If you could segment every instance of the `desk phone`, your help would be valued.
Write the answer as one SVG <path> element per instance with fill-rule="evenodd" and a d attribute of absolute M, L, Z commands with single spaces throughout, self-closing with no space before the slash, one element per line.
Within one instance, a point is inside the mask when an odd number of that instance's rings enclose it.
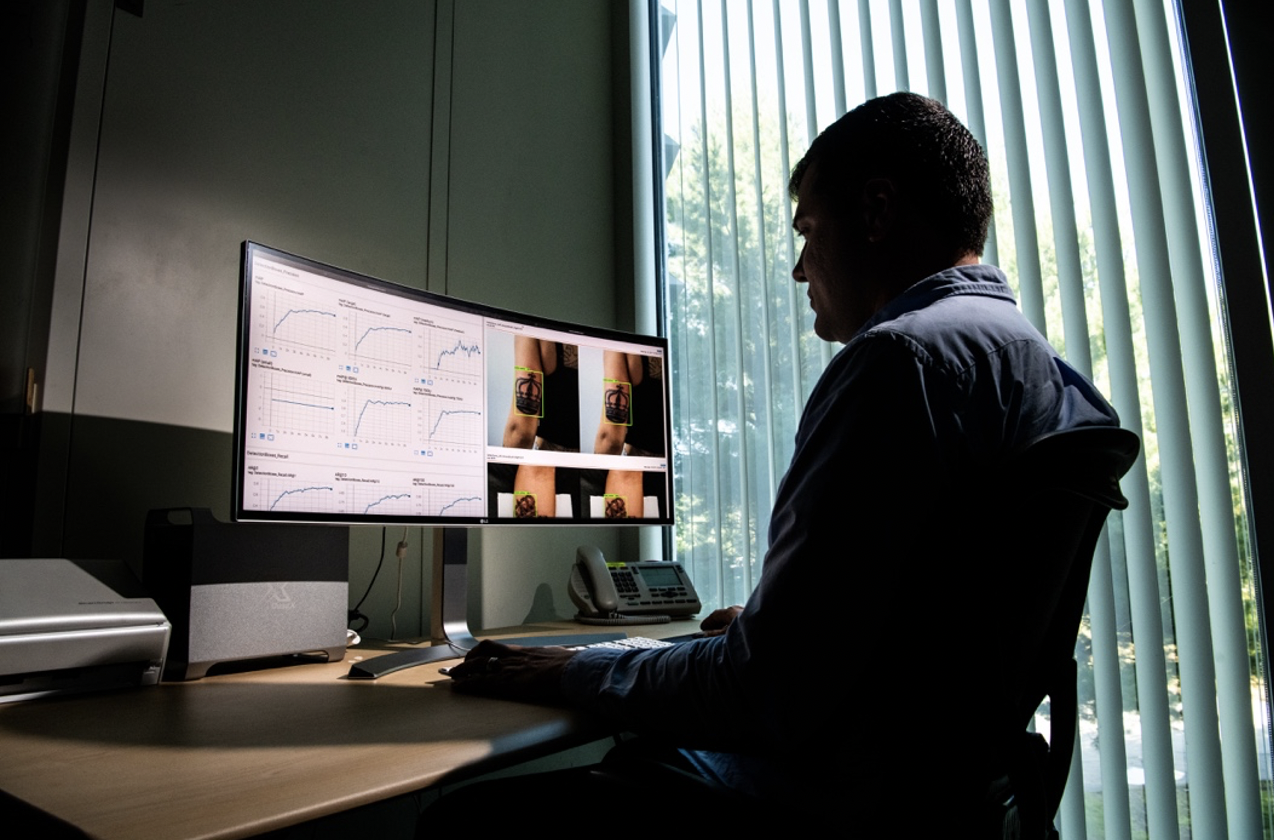
<path fill-rule="evenodd" d="M 650 623 L 671 617 L 688 617 L 700 611 L 702 606 L 693 584 L 679 562 L 645 561 L 633 563 L 608 562 L 596 546 L 579 546 L 567 591 L 580 612 L 575 618 L 582 623 L 603 624 Z"/>

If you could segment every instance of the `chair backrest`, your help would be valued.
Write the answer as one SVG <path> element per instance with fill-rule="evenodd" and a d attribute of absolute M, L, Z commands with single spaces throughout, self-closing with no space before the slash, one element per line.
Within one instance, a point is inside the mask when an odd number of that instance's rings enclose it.
<path fill-rule="evenodd" d="M 1044 817 L 1051 823 L 1065 785 L 1073 746 L 1077 703 L 1074 648 L 1083 611 L 1095 548 L 1109 511 L 1126 509 L 1128 502 L 1119 490 L 1119 481 L 1136 460 L 1141 446 L 1136 434 L 1116 427 L 1084 427 L 1051 434 L 1037 439 L 1020 451 L 1009 466 L 1003 487 L 1012 519 L 1011 538 L 1019 543 L 1015 553 L 1026 571 L 1013 582 L 1020 592 L 1032 593 L 1022 601 L 1031 618 L 1022 622 L 1022 635 L 1015 642 L 1023 663 L 1012 682 L 1015 692 L 1010 713 L 1011 728 L 1021 734 L 1046 695 L 1050 698 L 1051 742 L 1044 781 L 1045 795 Z"/>
<path fill-rule="evenodd" d="M 1018 510 L 1017 519 L 1036 538 L 1029 544 L 1031 553 L 1054 568 L 1043 576 L 1054 579 L 1056 598 L 1047 614 L 1049 619 L 1035 650 L 1042 673 L 1025 686 L 1018 712 L 1028 721 L 1045 694 L 1048 673 L 1054 664 L 1071 660 L 1085 600 L 1092 560 L 1099 535 L 1110 510 L 1123 510 L 1129 504 L 1119 490 L 1119 481 L 1135 461 L 1141 446 L 1134 433 L 1115 427 L 1085 427 L 1047 435 L 1032 442 L 1017 458 L 1011 485 L 1021 482 L 1016 491 L 1027 510 Z"/>

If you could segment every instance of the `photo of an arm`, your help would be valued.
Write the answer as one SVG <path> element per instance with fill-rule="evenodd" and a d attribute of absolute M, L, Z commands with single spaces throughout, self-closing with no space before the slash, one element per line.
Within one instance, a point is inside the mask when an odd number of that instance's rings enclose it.
<path fill-rule="evenodd" d="M 505 430 L 503 445 L 507 447 L 529 449 L 535 448 L 540 419 L 544 413 L 545 358 L 540 340 L 518 335 L 514 340 L 513 397 Z M 555 467 L 522 464 L 518 467 L 514 481 L 515 518 L 555 517 L 556 513 Z"/>
<path fill-rule="evenodd" d="M 628 431 L 633 421 L 634 407 L 632 403 L 633 388 L 641 383 L 643 375 L 641 356 L 606 350 L 603 359 L 603 407 L 594 446 L 594 453 L 616 455 L 623 454 Z"/>
<path fill-rule="evenodd" d="M 605 351 L 603 361 L 602 411 L 593 451 L 599 454 L 618 455 L 628 454 L 626 440 L 634 418 L 633 392 L 635 387 L 641 384 L 644 372 L 640 355 L 611 351 Z M 609 519 L 642 518 L 644 514 L 643 484 L 641 471 L 618 470 L 612 469 L 606 474 L 604 516 Z"/>
<path fill-rule="evenodd" d="M 644 518 L 643 477 L 641 471 L 610 470 L 607 475 L 605 489 L 605 517 L 609 519 L 624 518 Z"/>
<path fill-rule="evenodd" d="M 514 342 L 513 395 L 502 443 L 504 447 L 529 449 L 534 447 L 539 421 L 543 414 L 544 386 L 544 364 L 539 340 L 524 336 L 516 336 Z"/>

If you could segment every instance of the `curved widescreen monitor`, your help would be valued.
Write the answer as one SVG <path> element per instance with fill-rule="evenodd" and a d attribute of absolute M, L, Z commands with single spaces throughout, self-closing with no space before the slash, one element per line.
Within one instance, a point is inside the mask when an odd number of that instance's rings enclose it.
<path fill-rule="evenodd" d="M 243 247 L 236 400 L 234 517 L 242 521 L 455 524 L 671 524 L 667 344 L 663 339 L 582 327 L 466 302 L 396 285 L 248 242 Z"/>

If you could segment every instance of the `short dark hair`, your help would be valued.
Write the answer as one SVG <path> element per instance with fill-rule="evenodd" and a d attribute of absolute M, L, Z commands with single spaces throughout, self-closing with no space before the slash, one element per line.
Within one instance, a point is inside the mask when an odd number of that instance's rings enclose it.
<path fill-rule="evenodd" d="M 888 177 L 916 211 L 929 222 L 955 253 L 982 255 L 993 210 L 988 163 L 984 150 L 965 126 L 939 102 L 910 92 L 900 92 L 868 101 L 847 113 L 820 134 L 792 171 L 788 190 L 795 201 L 806 172 L 817 162 L 817 182 L 811 187 L 822 196 L 831 198 L 834 208 L 849 199 L 867 179 Z"/>

